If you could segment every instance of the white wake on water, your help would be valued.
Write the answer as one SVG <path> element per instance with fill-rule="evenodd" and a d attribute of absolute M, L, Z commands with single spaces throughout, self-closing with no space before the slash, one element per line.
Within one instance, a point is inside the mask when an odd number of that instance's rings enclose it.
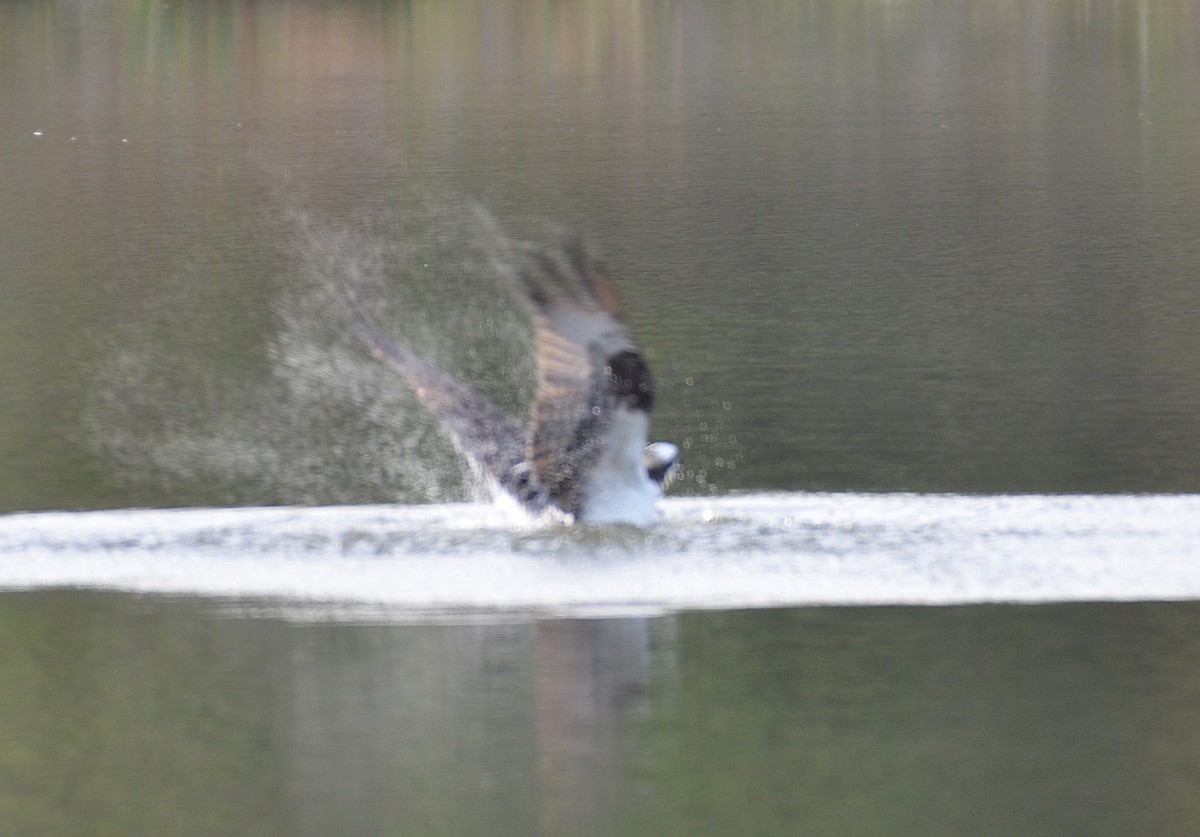
<path fill-rule="evenodd" d="M 705 499 L 676 497 L 662 502 L 662 519 L 649 530 L 533 524 L 497 506 L 480 504 L 143 510 L 17 514 L 0 517 L 0 590 L 70 587 L 254 601 L 330 615 L 368 610 L 394 619 L 441 614 L 522 612 L 558 614 L 651 613 L 693 609 L 843 604 L 935 604 L 1101 600 L 1200 599 L 1200 496 L 963 496 L 949 495 L 759 494 Z"/>

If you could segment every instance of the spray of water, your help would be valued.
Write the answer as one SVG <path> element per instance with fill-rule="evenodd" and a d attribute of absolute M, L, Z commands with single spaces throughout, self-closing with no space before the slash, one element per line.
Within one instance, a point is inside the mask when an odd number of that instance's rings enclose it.
<path fill-rule="evenodd" d="M 254 237 L 274 254 L 275 293 L 256 307 L 235 293 L 216 303 L 195 288 L 209 273 L 236 273 L 258 265 L 248 257 L 192 257 L 178 265 L 180 297 L 158 306 L 118 338 L 118 346 L 101 362 L 86 421 L 91 444 L 113 465 L 114 472 L 157 505 L 403 502 L 439 501 L 479 497 L 481 482 L 399 380 L 369 355 L 347 323 L 350 306 L 358 306 L 422 355 L 477 387 L 502 406 L 521 416 L 534 390 L 529 322 L 510 277 L 523 244 L 511 239 L 489 213 L 468 201 L 440 200 L 417 207 L 371 206 L 331 221 L 298 211 L 269 223 Z M 235 349 L 222 343 L 220 335 L 258 330 Z"/>

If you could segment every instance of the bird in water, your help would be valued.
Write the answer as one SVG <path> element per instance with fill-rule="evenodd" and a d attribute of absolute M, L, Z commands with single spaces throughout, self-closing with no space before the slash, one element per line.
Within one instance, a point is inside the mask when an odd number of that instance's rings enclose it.
<path fill-rule="evenodd" d="M 437 418 L 463 454 L 533 516 L 538 516 L 552 509 L 585 523 L 622 523 L 647 527 L 656 517 L 656 502 L 678 469 L 678 449 L 669 442 L 646 443 L 655 392 L 652 375 L 621 319 L 612 283 L 579 242 L 566 247 L 560 260 L 539 251 L 519 274 L 523 292 L 532 308 L 536 337 L 537 391 L 529 422 L 523 422 L 491 403 L 485 396 L 386 336 L 366 315 L 358 316 L 360 332 L 374 354 L 398 371 L 423 405 Z"/>

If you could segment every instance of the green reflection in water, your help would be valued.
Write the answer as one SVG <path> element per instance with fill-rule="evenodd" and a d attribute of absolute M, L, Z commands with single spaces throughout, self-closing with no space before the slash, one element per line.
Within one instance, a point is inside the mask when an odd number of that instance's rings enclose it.
<path fill-rule="evenodd" d="M 279 753 L 286 748 L 288 697 L 276 650 L 281 629 L 279 625 L 242 623 L 257 638 L 249 643 L 236 623 L 227 623 L 220 633 L 180 608 L 148 606 L 114 597 L 50 594 L 4 598 L 0 622 L 3 775 L 0 808 L 11 834 L 219 833 L 239 822 L 255 834 L 264 823 L 275 822 L 285 807 L 285 777 L 277 770 Z"/>
<path fill-rule="evenodd" d="M 530 632 L 527 627 L 481 629 L 296 626 L 269 619 L 219 619 L 195 604 L 79 593 L 0 596 L 0 743 L 0 806 L 7 833 L 170 834 L 472 834 L 535 831 L 530 660 L 512 652 Z"/>
<path fill-rule="evenodd" d="M 859 608 L 687 614 L 650 620 L 530 621 L 488 625 L 336 625 L 224 616 L 220 605 L 81 592 L 0 595 L 0 810 L 9 833 L 550 834 L 1192 834 L 1200 824 L 1200 623 L 1194 604 L 1091 604 L 1033 607 Z"/>
<path fill-rule="evenodd" d="M 683 444 L 690 474 L 678 490 L 1200 491 L 1200 453 L 1193 418 L 1200 409 L 1195 269 L 1200 257 L 1198 54 L 1193 45 L 1200 5 L 1189 2 L 816 3 L 758 5 L 751 13 L 726 3 L 642 4 L 523 2 L 170 3 L 37 1 L 0 5 L 0 278 L 0 509 L 103 506 L 442 499 L 466 494 L 455 467 L 436 462 L 437 480 L 358 478 L 332 439 L 363 417 L 341 402 L 304 415 L 266 382 L 282 303 L 307 243 L 279 222 L 299 212 L 341 231 L 384 219 L 367 237 L 446 255 L 403 282 L 439 291 L 479 319 L 494 299 L 458 290 L 454 240 L 423 241 L 404 219 L 478 199 L 506 226 L 546 220 L 589 235 L 606 262 L 662 386 L 656 434 Z M 141 393 L 110 437 L 95 403 L 123 399 L 112 378 Z M 466 335 L 433 303 L 423 313 L 425 331 Z M 302 461 L 312 479 L 272 473 Z M 392 454 L 381 432 L 376 459 Z"/>
<path fill-rule="evenodd" d="M 1082 605 L 1035 607 L 824 609 L 680 616 L 677 672 L 662 684 L 659 712 L 648 726 L 655 742 L 647 774 L 658 804 L 634 821 L 640 833 L 697 834 L 1065 834 L 1192 833 L 1200 823 L 1200 764 L 1195 755 L 1200 747 L 1200 645 L 1195 638 L 1200 611 L 1193 605 Z"/>

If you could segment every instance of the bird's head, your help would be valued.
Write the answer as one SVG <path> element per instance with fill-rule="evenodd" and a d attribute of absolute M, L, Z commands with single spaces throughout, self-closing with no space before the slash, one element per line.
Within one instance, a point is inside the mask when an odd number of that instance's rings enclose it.
<path fill-rule="evenodd" d="M 663 489 L 669 486 L 677 474 L 680 463 L 678 449 L 675 445 L 667 442 L 655 442 L 645 446 L 644 457 L 647 473 L 651 480 Z"/>

